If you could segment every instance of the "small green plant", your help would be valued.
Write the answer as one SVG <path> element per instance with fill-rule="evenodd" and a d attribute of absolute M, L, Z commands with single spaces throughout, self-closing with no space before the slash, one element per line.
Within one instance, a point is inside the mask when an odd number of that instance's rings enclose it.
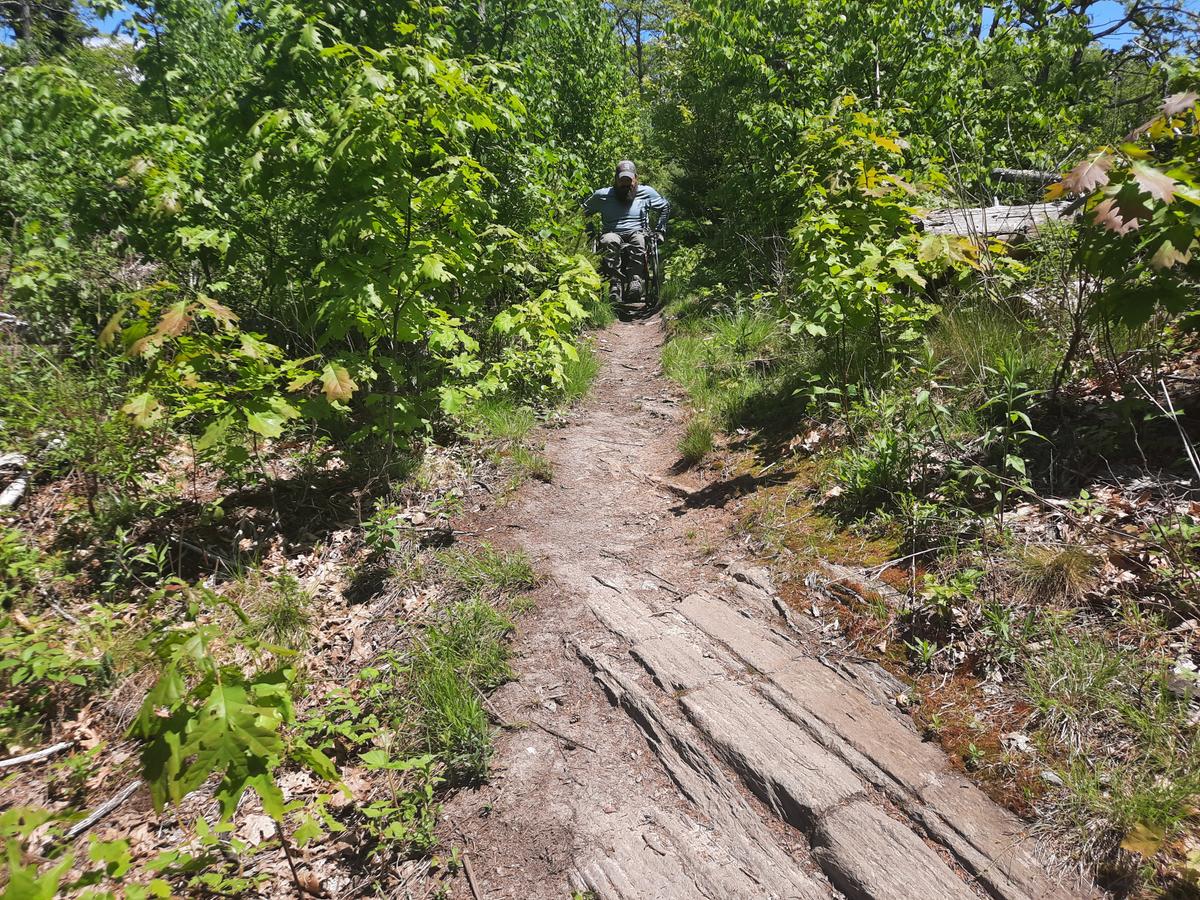
<path fill-rule="evenodd" d="M 906 640 L 905 644 L 917 665 L 923 670 L 929 671 L 940 649 L 937 643 L 917 636 L 911 643 Z"/>
<path fill-rule="evenodd" d="M 972 601 L 985 573 L 980 569 L 966 568 L 954 572 L 944 579 L 933 575 L 926 575 L 921 595 L 923 602 L 934 617 L 947 621 L 959 606 Z"/>
<path fill-rule="evenodd" d="M 406 854 L 427 852 L 435 846 L 438 806 L 434 801 L 436 789 L 444 780 L 435 773 L 437 764 L 433 754 L 396 760 L 384 749 L 374 749 L 362 754 L 361 759 L 367 770 L 385 773 L 388 794 L 386 798 L 367 803 L 361 810 L 366 819 L 368 834 L 386 849 L 399 849 Z"/>
<path fill-rule="evenodd" d="M 684 465 L 689 467 L 697 465 L 711 452 L 714 442 L 714 430 L 712 424 L 702 417 L 692 418 L 686 426 L 684 435 L 678 442 L 677 449 Z"/>
<path fill-rule="evenodd" d="M 268 644 L 292 650 L 302 650 L 311 640 L 312 615 L 310 611 L 312 597 L 290 573 L 284 573 L 268 581 L 261 578 L 251 579 L 257 588 L 245 604 L 248 621 L 246 630 L 249 635 Z"/>
<path fill-rule="evenodd" d="M 66 706 L 68 697 L 80 698 L 94 688 L 103 671 L 103 659 L 87 654 L 64 638 L 62 626 L 58 621 L 25 617 L 20 625 L 10 616 L 0 616 L 0 741 L 6 742 L 29 730 L 42 728 L 48 716 Z"/>
<path fill-rule="evenodd" d="M 982 608 L 983 620 L 982 633 L 988 640 L 986 647 L 987 657 L 993 662 L 1003 666 L 1011 666 L 1024 656 L 1026 646 L 1032 638 L 1036 622 L 1036 614 L 1033 610 L 1018 619 L 1012 608 L 1001 602 L 988 602 Z"/>
<path fill-rule="evenodd" d="M 408 533 L 406 524 L 400 515 L 402 509 L 394 503 L 379 501 L 370 515 L 362 523 L 363 536 L 367 547 L 374 551 L 397 550 L 405 544 Z"/>
<path fill-rule="evenodd" d="M 986 757 L 986 752 L 979 748 L 974 742 L 970 742 L 963 755 L 964 763 L 969 771 L 975 771 L 979 769 Z"/>
<path fill-rule="evenodd" d="M 28 543 L 23 533 L 18 529 L 0 525 L 0 609 L 11 609 L 28 595 L 45 576 L 57 574 L 57 567 L 55 561 L 46 557 Z"/>
<path fill-rule="evenodd" d="M 983 432 L 984 449 L 997 459 L 993 494 L 1001 527 L 1008 496 L 1014 483 L 1023 490 L 1030 482 L 1023 448 L 1032 439 L 1047 440 L 1033 428 L 1032 421 L 1027 411 L 1043 391 L 1032 387 L 1026 382 L 1027 372 L 1019 355 L 1010 349 L 1003 352 L 992 366 L 983 367 L 992 384 L 991 392 L 978 407 L 977 412 L 983 420 L 993 422 Z"/>
<path fill-rule="evenodd" d="M 289 737 L 285 729 L 296 721 L 290 690 L 296 672 L 284 666 L 246 673 L 242 666 L 221 657 L 229 652 L 231 641 L 254 656 L 264 648 L 252 638 L 231 639 L 226 628 L 199 619 L 203 610 L 222 603 L 234 611 L 246 626 L 250 622 L 239 608 L 204 588 L 196 588 L 189 603 L 188 620 L 180 627 L 153 630 L 145 642 L 162 667 L 128 733 L 144 741 L 141 764 L 157 811 L 168 802 L 177 803 L 215 774 L 222 778 L 215 792 L 223 820 L 230 818 L 247 787 L 257 792 L 267 813 L 281 823 L 285 812 L 283 796 L 272 775 L 285 760 L 304 766 L 320 778 L 336 782 L 338 774 L 329 758 L 297 736 Z"/>

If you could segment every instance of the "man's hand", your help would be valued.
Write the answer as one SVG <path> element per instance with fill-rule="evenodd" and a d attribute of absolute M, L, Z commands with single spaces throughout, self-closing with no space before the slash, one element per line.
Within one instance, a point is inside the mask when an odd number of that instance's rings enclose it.
<path fill-rule="evenodd" d="M 657 242 L 661 244 L 666 242 L 666 236 L 665 232 L 657 231 L 655 233 Z"/>

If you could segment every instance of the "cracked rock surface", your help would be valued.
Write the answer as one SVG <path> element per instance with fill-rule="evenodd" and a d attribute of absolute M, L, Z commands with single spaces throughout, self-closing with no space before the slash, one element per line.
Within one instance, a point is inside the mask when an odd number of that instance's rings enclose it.
<path fill-rule="evenodd" d="M 509 727 L 499 736 L 490 783 L 456 796 L 447 806 L 444 827 L 468 849 L 478 887 L 486 898 L 566 898 L 576 891 L 602 898 L 870 898 L 876 900 L 995 897 L 1015 900 L 1093 896 L 1092 889 L 1052 876 L 1039 859 L 1024 825 L 951 768 L 939 747 L 924 742 L 888 700 L 897 686 L 875 666 L 826 661 L 780 607 L 768 572 L 742 561 L 734 519 L 725 506 L 748 487 L 738 480 L 712 482 L 671 472 L 687 408 L 657 368 L 661 323 L 615 324 L 598 338 L 604 366 L 591 394 L 563 427 L 544 432 L 555 479 L 524 488 L 516 502 L 500 511 L 495 539 L 525 549 L 546 579 L 536 612 L 522 621 L 514 663 L 520 679 L 496 692 L 490 705 Z M 472 896 L 464 880 L 457 895 Z"/>

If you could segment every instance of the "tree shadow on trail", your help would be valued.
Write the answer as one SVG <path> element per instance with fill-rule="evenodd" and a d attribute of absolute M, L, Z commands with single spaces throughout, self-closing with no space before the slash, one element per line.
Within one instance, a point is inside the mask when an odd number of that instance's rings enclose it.
<path fill-rule="evenodd" d="M 685 514 L 689 509 L 704 508 L 724 508 L 730 501 L 752 493 L 761 488 L 789 483 L 798 474 L 795 470 L 787 469 L 764 475 L 756 475 L 746 473 L 713 482 L 698 490 L 691 493 L 678 504 L 671 508 L 671 512 L 677 516 Z"/>

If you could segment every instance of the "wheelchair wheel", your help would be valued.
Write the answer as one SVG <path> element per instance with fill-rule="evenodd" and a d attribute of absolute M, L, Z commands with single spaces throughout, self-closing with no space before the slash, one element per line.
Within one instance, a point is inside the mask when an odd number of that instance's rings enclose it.
<path fill-rule="evenodd" d="M 663 274 L 662 269 L 662 263 L 658 240 L 651 235 L 647 249 L 647 270 L 646 303 L 647 309 L 653 310 L 658 308 L 661 302 L 661 290 Z"/>

